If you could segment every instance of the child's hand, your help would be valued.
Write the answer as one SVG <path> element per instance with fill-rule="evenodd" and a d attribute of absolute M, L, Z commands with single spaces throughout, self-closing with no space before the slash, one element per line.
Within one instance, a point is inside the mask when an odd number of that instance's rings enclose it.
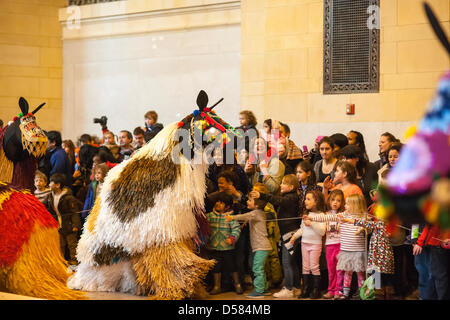
<path fill-rule="evenodd" d="M 348 218 L 344 218 L 343 216 L 339 216 L 339 219 L 341 223 L 349 223 L 353 224 L 354 223 L 354 219 Z"/>
<path fill-rule="evenodd" d="M 292 246 L 295 242 L 295 240 L 296 240 L 294 236 L 292 236 L 289 242 Z"/>
<path fill-rule="evenodd" d="M 334 186 L 334 184 L 330 176 L 327 176 L 323 183 L 323 188 L 329 190 L 333 188 Z"/>
<path fill-rule="evenodd" d="M 226 221 L 234 220 L 232 219 L 234 218 L 230 215 L 226 215 L 225 217 Z"/>
<path fill-rule="evenodd" d="M 311 218 L 307 215 L 303 215 L 302 218 L 304 220 L 311 220 Z"/>
<path fill-rule="evenodd" d="M 258 191 L 254 190 L 250 192 L 249 195 L 250 197 L 255 198 L 260 198 L 260 193 Z"/>
<path fill-rule="evenodd" d="M 78 230 L 79 229 L 75 227 L 71 230 L 74 232 L 77 232 Z"/>
<path fill-rule="evenodd" d="M 309 227 L 310 225 L 311 227 L 311 222 L 312 224 L 311 220 L 307 219 L 305 219 L 304 222 L 305 225 Z"/>
<path fill-rule="evenodd" d="M 422 247 L 418 246 L 420 245 L 415 244 L 413 248 L 413 255 L 418 255 L 422 253 Z"/>
<path fill-rule="evenodd" d="M 226 244 L 231 245 L 232 245 L 232 240 L 229 238 L 228 238 L 225 240 Z"/>

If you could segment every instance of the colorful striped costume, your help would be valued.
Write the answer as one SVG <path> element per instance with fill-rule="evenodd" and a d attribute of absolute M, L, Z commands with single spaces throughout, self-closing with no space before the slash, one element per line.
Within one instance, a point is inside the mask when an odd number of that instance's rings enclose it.
<path fill-rule="evenodd" d="M 66 281 L 70 275 L 67 271 L 67 263 L 61 255 L 57 221 L 52 217 L 41 202 L 27 190 L 22 190 L 0 181 L 0 288 L 12 293 L 46 299 L 84 299 L 83 293 L 70 290 L 66 287 Z"/>

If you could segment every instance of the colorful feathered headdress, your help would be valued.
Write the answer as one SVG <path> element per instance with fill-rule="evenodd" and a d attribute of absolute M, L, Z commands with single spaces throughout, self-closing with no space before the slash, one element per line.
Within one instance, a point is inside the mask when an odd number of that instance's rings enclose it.
<path fill-rule="evenodd" d="M 411 136 L 401 151 L 399 159 L 392 171 L 388 175 L 386 188 L 380 188 L 380 194 L 377 212 L 377 217 L 393 219 L 396 215 L 404 224 L 419 223 L 427 223 L 439 226 L 441 230 L 450 230 L 450 182 L 449 178 L 450 166 L 450 70 L 440 79 L 436 94 L 424 117 L 419 124 L 416 130 L 409 131 Z M 425 11 L 436 34 L 450 55 L 450 44 L 448 38 L 442 29 L 431 8 L 425 3 Z"/>
<path fill-rule="evenodd" d="M 208 96 L 205 91 L 201 90 L 198 95 L 196 101 L 198 108 L 193 111 L 193 112 L 178 123 L 178 127 L 189 130 L 191 136 L 191 140 L 196 146 L 210 144 L 214 141 L 223 147 L 225 145 L 231 141 L 235 137 L 241 137 L 241 133 L 218 116 L 213 109 L 215 107 L 223 100 L 223 98 L 210 107 L 207 107 L 209 100 Z M 202 139 L 202 142 L 197 140 Z"/>

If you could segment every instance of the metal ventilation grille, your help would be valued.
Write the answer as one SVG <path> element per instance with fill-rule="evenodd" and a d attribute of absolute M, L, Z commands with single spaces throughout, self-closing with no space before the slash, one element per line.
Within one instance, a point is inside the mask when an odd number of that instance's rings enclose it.
<path fill-rule="evenodd" d="M 378 57 L 379 47 L 379 30 L 373 28 L 369 30 L 368 23 L 369 16 L 368 9 L 370 5 L 378 5 L 378 1 L 370 0 L 325 0 L 324 35 L 324 93 L 374 92 L 378 92 L 378 86 L 379 61 Z"/>

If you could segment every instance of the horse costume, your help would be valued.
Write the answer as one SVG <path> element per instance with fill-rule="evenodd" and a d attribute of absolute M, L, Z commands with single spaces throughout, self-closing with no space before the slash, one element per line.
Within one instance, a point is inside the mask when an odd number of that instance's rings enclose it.
<path fill-rule="evenodd" d="M 14 118 L 12 123 L 0 130 L 0 143 L 2 147 L 0 149 L 0 180 L 6 182 L 29 189 L 34 189 L 34 174 L 37 168 L 38 159 L 45 154 L 48 140 L 45 134 L 36 123 L 35 115 L 45 104 L 44 102 L 33 111 L 29 113 L 29 104 L 22 96 L 19 100 L 19 106 L 21 111 L 18 116 Z"/>
<path fill-rule="evenodd" d="M 14 122 L 3 129 L 0 134 L 0 175 L 0 212 L 0 290 L 18 294 L 47 299 L 84 299 L 83 294 L 67 288 L 66 282 L 70 274 L 67 271 L 67 263 L 61 254 L 57 221 L 50 214 L 45 207 L 27 188 L 33 187 L 34 173 L 37 167 L 37 159 L 45 153 L 47 144 L 47 138 L 41 129 L 37 126 L 34 114 L 45 104 L 42 104 L 32 112 L 28 113 L 28 103 L 24 98 L 20 98 L 19 103 L 22 112 L 14 118 Z"/>
<path fill-rule="evenodd" d="M 207 108 L 208 96 L 204 91 L 200 91 L 197 100 L 198 109 L 178 123 L 169 124 L 132 157 L 111 169 L 105 179 L 102 189 L 84 226 L 82 235 L 77 248 L 77 258 L 80 262 L 76 272 L 67 282 L 70 288 L 86 291 L 118 291 L 151 296 L 155 299 L 181 299 L 195 297 L 203 287 L 203 278 L 214 264 L 214 260 L 206 260 L 195 254 L 195 240 L 199 239 L 198 234 L 205 235 L 207 223 L 204 213 L 205 177 L 208 168 L 204 151 L 211 145 L 221 146 L 232 140 L 229 135 L 239 135 L 233 128 L 219 118 L 211 108 Z"/>

